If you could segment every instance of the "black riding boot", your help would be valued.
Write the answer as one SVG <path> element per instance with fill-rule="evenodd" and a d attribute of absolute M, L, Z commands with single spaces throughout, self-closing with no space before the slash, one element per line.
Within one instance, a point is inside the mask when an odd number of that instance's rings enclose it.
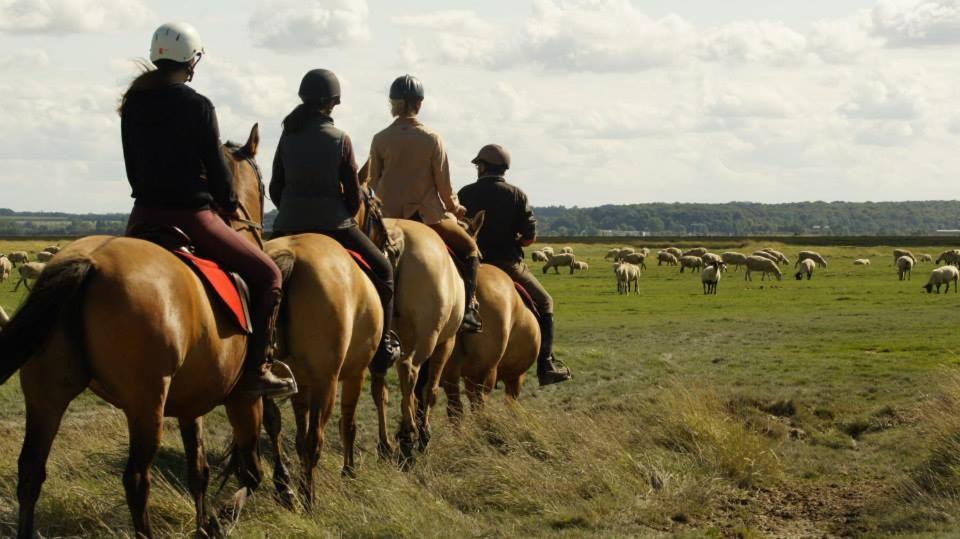
<path fill-rule="evenodd" d="M 461 331 L 467 333 L 480 333 L 482 330 L 482 323 L 479 312 L 479 305 L 476 300 L 477 282 L 480 263 L 479 257 L 470 257 L 465 260 L 464 281 L 465 288 L 466 306 L 463 322 L 461 327 Z"/>
<path fill-rule="evenodd" d="M 291 374 L 287 377 L 279 377 L 271 372 L 272 362 L 273 340 L 280 306 L 281 292 L 278 290 L 274 292 L 273 305 L 267 307 L 270 313 L 267 323 L 253 329 L 253 333 L 249 336 L 243 374 L 238 384 L 238 389 L 250 397 L 264 397 L 279 398 L 295 394 L 297 390 L 296 383 Z"/>
<path fill-rule="evenodd" d="M 394 310 L 393 293 L 390 289 L 380 290 L 384 283 L 378 283 L 373 279 L 376 287 L 381 294 L 381 301 L 384 314 L 383 327 L 380 344 L 370 366 L 370 371 L 376 375 L 382 375 L 403 355 L 398 335 L 392 329 Z"/>
<path fill-rule="evenodd" d="M 537 360 L 537 373 L 540 386 L 548 385 L 565 381 L 571 378 L 571 371 L 565 366 L 555 364 L 560 362 L 554 358 L 553 353 L 554 327 L 554 321 L 553 314 L 542 314 L 540 319 L 541 341 L 540 351 Z"/>

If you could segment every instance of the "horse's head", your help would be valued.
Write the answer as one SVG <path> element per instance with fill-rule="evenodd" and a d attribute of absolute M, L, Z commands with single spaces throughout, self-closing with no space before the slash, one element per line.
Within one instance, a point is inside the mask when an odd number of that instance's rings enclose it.
<path fill-rule="evenodd" d="M 254 124 L 245 143 L 241 145 L 228 141 L 223 147 L 226 162 L 232 173 L 234 187 L 238 200 L 238 208 L 236 213 L 230 217 L 231 225 L 235 230 L 249 235 L 251 240 L 262 246 L 262 233 L 264 186 L 261 172 L 255 160 L 260 141 L 258 124 Z"/>
<path fill-rule="evenodd" d="M 476 239 L 485 221 L 485 210 L 481 210 L 472 217 L 465 217 L 460 221 L 460 225 L 475 239 Z"/>

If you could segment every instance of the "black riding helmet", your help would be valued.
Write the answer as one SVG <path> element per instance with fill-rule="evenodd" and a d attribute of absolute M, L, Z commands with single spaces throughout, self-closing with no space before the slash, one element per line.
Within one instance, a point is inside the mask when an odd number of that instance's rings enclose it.
<path fill-rule="evenodd" d="M 415 77 L 411 75 L 406 75 L 396 78 L 390 88 L 389 99 L 401 99 L 407 101 L 419 101 L 424 99 L 424 89 L 422 83 Z"/>
<path fill-rule="evenodd" d="M 304 76 L 301 82 L 298 94 L 301 99 L 305 102 L 310 102 L 323 101 L 335 99 L 338 104 L 341 93 L 340 84 L 336 75 L 331 71 L 324 69 L 314 69 L 307 72 Z"/>

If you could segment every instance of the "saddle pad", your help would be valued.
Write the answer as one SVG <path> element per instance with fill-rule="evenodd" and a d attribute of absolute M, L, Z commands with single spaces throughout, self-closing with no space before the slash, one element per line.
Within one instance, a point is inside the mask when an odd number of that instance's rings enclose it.
<path fill-rule="evenodd" d="M 171 251 L 189 265 L 201 279 L 210 293 L 220 300 L 221 304 L 231 312 L 240 328 L 249 334 L 252 330 L 247 303 L 248 299 L 245 294 L 241 292 L 239 278 L 227 273 L 216 262 L 198 257 L 185 251 Z"/>
<path fill-rule="evenodd" d="M 532 312 L 537 320 L 541 320 L 541 316 L 532 297 L 523 285 L 518 282 L 514 281 L 514 284 L 517 291 L 526 307 Z"/>
<path fill-rule="evenodd" d="M 355 261 L 366 273 L 371 274 L 373 270 L 371 266 L 364 258 L 360 253 L 352 250 L 346 249 L 349 254 Z"/>

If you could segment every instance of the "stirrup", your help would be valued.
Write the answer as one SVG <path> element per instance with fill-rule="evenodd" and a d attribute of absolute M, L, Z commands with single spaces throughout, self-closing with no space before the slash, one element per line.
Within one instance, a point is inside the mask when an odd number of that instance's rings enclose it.
<path fill-rule="evenodd" d="M 268 364 L 270 372 L 279 378 L 291 380 L 291 389 L 289 391 L 274 397 L 269 397 L 278 403 L 286 400 L 298 393 L 298 385 L 291 369 L 287 363 L 272 358 Z"/>

